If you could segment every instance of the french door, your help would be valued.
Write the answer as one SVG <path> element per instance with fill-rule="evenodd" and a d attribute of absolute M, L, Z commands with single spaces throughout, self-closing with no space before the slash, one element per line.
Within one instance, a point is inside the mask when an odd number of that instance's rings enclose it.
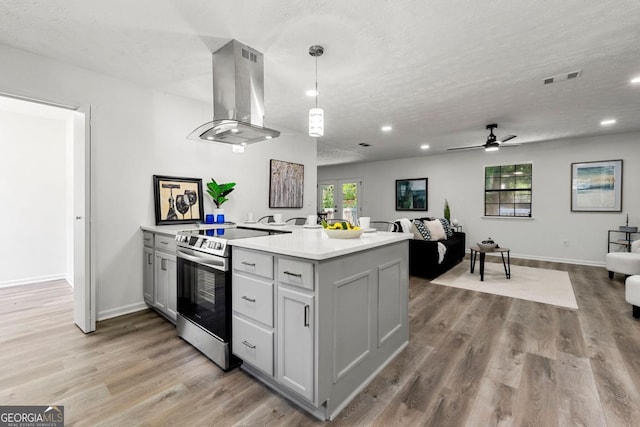
<path fill-rule="evenodd" d="M 361 204 L 362 180 L 359 178 L 350 179 L 323 181 L 319 181 L 318 196 L 318 210 L 326 220 L 333 219 L 342 219 L 353 224 L 358 224 L 358 219 L 361 214 Z"/>

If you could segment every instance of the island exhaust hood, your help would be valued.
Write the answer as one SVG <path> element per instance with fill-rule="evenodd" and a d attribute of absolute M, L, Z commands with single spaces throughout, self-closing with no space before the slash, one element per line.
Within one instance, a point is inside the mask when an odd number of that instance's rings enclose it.
<path fill-rule="evenodd" d="M 264 116 L 264 75 L 263 54 L 235 40 L 231 41 L 212 54 L 213 84 L 213 120 L 200 126 L 188 135 L 187 139 L 219 142 L 242 146 L 278 137 L 280 132 L 263 126 Z"/>

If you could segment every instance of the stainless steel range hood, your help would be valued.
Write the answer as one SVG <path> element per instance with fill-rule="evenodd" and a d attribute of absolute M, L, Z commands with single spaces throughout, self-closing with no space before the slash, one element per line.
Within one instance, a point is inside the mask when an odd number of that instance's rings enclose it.
<path fill-rule="evenodd" d="M 231 41 L 212 54 L 213 74 L 213 121 L 203 124 L 188 135 L 187 139 L 213 141 L 237 145 L 245 145 L 278 137 L 281 132 L 263 127 L 264 115 L 264 67 L 263 54 L 235 40 Z"/>

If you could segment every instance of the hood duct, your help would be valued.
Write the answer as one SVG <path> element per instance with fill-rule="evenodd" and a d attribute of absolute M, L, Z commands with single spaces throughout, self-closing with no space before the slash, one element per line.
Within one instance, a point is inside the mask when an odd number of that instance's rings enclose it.
<path fill-rule="evenodd" d="M 231 41 L 212 54 L 213 86 L 213 120 L 200 126 L 189 134 L 187 138 L 194 140 L 214 141 L 242 146 L 278 137 L 280 132 L 263 126 L 264 116 L 264 74 L 263 54 L 235 40 Z"/>

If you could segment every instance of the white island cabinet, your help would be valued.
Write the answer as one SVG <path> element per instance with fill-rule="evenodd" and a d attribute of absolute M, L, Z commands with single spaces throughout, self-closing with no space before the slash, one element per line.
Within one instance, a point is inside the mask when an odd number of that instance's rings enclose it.
<path fill-rule="evenodd" d="M 408 343 L 408 236 L 398 233 L 368 233 L 359 239 L 348 240 L 328 239 L 321 230 L 302 230 L 287 234 L 232 241 L 233 275 L 233 330 L 232 351 L 244 361 L 242 368 L 298 405 L 321 419 L 333 419 Z"/>

